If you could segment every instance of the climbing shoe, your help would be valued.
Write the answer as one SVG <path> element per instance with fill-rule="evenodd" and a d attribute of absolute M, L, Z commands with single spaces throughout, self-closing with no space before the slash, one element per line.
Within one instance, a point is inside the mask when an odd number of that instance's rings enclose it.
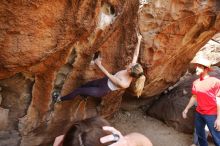
<path fill-rule="evenodd" d="M 61 102 L 61 98 L 60 93 L 59 91 L 54 91 L 52 94 L 53 101 L 54 103 L 58 103 Z"/>
<path fill-rule="evenodd" d="M 81 95 L 82 99 L 85 101 L 87 101 L 88 97 L 88 96 Z"/>

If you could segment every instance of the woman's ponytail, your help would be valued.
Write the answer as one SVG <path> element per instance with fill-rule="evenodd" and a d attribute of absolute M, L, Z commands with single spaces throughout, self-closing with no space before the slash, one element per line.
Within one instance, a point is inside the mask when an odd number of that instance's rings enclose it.
<path fill-rule="evenodd" d="M 137 97 L 141 96 L 145 83 L 146 78 L 145 75 L 144 76 L 143 74 L 139 76 L 136 80 L 134 86 L 134 93 L 135 93 Z"/>

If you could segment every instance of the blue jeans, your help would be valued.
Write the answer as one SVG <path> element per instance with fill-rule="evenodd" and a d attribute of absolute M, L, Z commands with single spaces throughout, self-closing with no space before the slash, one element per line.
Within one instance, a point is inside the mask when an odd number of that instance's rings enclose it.
<path fill-rule="evenodd" d="M 205 125 L 207 124 L 209 130 L 212 136 L 214 143 L 216 146 L 220 146 L 220 132 L 215 129 L 214 127 L 214 123 L 217 117 L 216 115 L 203 115 L 197 112 L 196 112 L 195 116 L 195 120 L 196 132 L 198 136 L 198 139 L 200 146 L 208 146 L 208 144 L 205 132 Z"/>
<path fill-rule="evenodd" d="M 198 136 L 196 132 L 196 128 L 194 128 L 193 139 L 193 144 L 197 145 L 195 146 L 200 146 L 198 140 Z M 208 137 L 209 130 L 205 128 L 205 132 L 206 140 Z"/>

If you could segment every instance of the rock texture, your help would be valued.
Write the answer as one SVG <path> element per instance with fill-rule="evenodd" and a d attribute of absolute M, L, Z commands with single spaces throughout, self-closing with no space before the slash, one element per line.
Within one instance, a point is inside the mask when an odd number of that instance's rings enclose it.
<path fill-rule="evenodd" d="M 213 65 L 217 65 L 217 67 L 220 62 L 220 35 L 218 32 L 218 34 L 214 36 L 211 40 L 207 42 L 207 44 L 203 47 L 201 49 L 196 55 L 196 57 L 200 55 L 208 56 L 206 57 L 211 61 Z"/>
<path fill-rule="evenodd" d="M 145 91 L 143 96 L 151 96 L 160 93 L 169 86 L 176 82 L 185 72 L 188 65 L 190 61 L 200 49 L 215 33 L 219 31 L 219 1 L 201 1 L 179 0 L 161 1 L 158 0 L 154 1 L 150 1 L 142 7 L 142 10 L 139 15 L 139 19 L 138 23 L 141 31 L 144 36 L 144 42 L 143 44 L 144 48 L 141 53 L 141 63 L 147 65 L 147 72 L 148 82 L 145 87 Z"/>
<path fill-rule="evenodd" d="M 190 61 L 201 47 L 215 34 L 219 31 L 220 25 L 219 0 L 194 1 L 188 0 L 165 0 L 147 1 L 139 11 L 139 0 L 83 0 L 79 1 L 75 0 L 56 0 L 52 2 L 48 0 L 39 0 L 35 1 L 27 0 L 18 1 L 6 0 L 0 1 L 0 75 L 2 90 L 2 99 L 1 108 L 4 112 L 0 116 L 5 118 L 1 121 L 1 130 L 7 134 L 14 130 L 18 133 L 14 134 L 16 138 L 16 145 L 27 146 L 48 145 L 52 142 L 54 137 L 64 132 L 72 121 L 99 114 L 109 116 L 120 107 L 122 93 L 112 93 L 100 101 L 89 97 L 87 101 L 83 100 L 80 96 L 72 101 L 57 105 L 52 104 L 51 93 L 55 90 L 60 90 L 63 96 L 86 81 L 99 78 L 103 76 L 100 70 L 94 65 L 90 63 L 94 53 L 98 50 L 102 51 L 103 62 L 104 66 L 111 72 L 115 72 L 123 67 L 131 61 L 132 55 L 137 41 L 135 30 L 138 26 L 143 38 L 141 48 L 140 61 L 146 72 L 147 80 L 142 98 L 148 98 L 162 92 L 168 87 L 178 81 L 180 77 L 184 74 Z"/>

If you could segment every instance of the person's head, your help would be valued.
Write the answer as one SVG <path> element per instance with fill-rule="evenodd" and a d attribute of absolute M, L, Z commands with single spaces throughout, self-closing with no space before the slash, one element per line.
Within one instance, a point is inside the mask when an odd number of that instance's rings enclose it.
<path fill-rule="evenodd" d="M 211 62 L 207 59 L 203 57 L 199 57 L 194 59 L 190 62 L 193 63 L 195 65 L 196 71 L 196 75 L 202 76 L 205 75 L 210 71 L 211 71 Z"/>
<path fill-rule="evenodd" d="M 143 74 L 144 74 L 142 66 L 138 63 L 134 64 L 136 65 L 129 65 L 129 67 L 127 69 L 132 77 L 137 78 Z"/>
<path fill-rule="evenodd" d="M 100 142 L 100 138 L 107 135 L 112 134 L 108 132 L 107 132 L 102 129 L 103 126 L 109 126 L 109 123 L 104 119 L 100 117 L 92 117 L 94 118 L 90 118 L 77 122 L 75 122 L 70 128 L 65 135 L 63 141 L 63 145 L 61 146 L 106 146 L 110 143 L 106 144 L 101 144 Z"/>
<path fill-rule="evenodd" d="M 134 86 L 134 90 L 135 94 L 139 97 L 141 94 L 143 90 L 144 86 L 144 85 L 146 78 L 144 74 L 144 71 L 142 67 L 139 63 L 134 64 L 136 65 L 131 66 L 127 69 L 132 77 L 136 78 L 136 81 Z"/>

